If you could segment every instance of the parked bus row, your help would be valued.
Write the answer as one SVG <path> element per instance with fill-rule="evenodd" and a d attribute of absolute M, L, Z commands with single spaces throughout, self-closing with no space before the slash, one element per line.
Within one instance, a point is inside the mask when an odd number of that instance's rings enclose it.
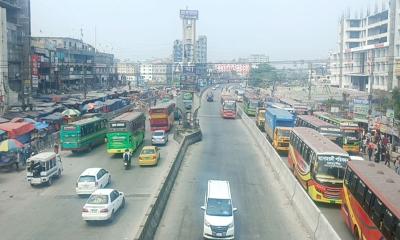
<path fill-rule="evenodd" d="M 306 115 L 301 115 L 296 117 L 296 127 L 290 128 L 288 150 L 288 165 L 301 185 L 315 202 L 341 205 L 341 213 L 346 224 L 357 239 L 381 239 L 396 240 L 400 239 L 400 176 L 386 166 L 366 161 L 352 161 L 343 143 L 343 130 L 339 125 L 330 123 L 314 116 Z M 265 129 L 267 138 L 271 141 L 275 149 L 280 150 L 279 145 L 274 144 L 279 127 L 279 121 L 289 121 L 291 114 L 285 110 L 266 108 L 265 113 Z M 281 145 L 285 139 L 282 137 Z M 275 125 L 275 131 L 271 131 Z"/>

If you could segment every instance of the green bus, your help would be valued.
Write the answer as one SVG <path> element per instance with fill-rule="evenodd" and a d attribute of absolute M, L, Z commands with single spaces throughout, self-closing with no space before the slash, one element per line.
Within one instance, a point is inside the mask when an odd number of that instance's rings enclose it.
<path fill-rule="evenodd" d="M 102 118 L 95 117 L 84 119 L 77 121 L 73 122 L 62 126 L 60 132 L 61 150 L 70 150 L 73 152 L 77 152 L 85 150 L 90 150 L 94 147 L 103 143 L 104 143 L 107 131 L 107 120 Z"/>
<path fill-rule="evenodd" d="M 119 153 L 123 153 L 127 149 L 134 151 L 143 143 L 145 135 L 145 124 L 146 118 L 144 112 L 127 112 L 113 119 L 108 123 L 107 143 L 107 152 L 111 154 Z"/>
<path fill-rule="evenodd" d="M 243 99 L 243 109 L 245 113 L 249 116 L 256 116 L 257 112 L 257 108 L 260 107 L 260 101 L 256 98 L 248 96 L 245 95 Z"/>
<path fill-rule="evenodd" d="M 343 135 L 343 148 L 346 152 L 358 154 L 360 152 L 361 142 L 362 141 L 361 136 L 362 130 L 358 125 L 358 123 L 352 120 L 342 118 L 334 116 L 328 113 L 322 112 L 314 112 L 314 115 L 318 118 L 324 121 L 332 124 L 339 127 Z"/>

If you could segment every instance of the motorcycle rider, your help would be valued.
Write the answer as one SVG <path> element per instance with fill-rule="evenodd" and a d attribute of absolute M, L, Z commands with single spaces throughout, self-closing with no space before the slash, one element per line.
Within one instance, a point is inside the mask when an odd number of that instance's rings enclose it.
<path fill-rule="evenodd" d="M 123 155 L 124 162 L 127 162 L 128 163 L 128 167 L 132 166 L 131 165 L 131 156 L 132 158 L 130 151 L 127 149 L 125 149 L 125 151 Z"/>

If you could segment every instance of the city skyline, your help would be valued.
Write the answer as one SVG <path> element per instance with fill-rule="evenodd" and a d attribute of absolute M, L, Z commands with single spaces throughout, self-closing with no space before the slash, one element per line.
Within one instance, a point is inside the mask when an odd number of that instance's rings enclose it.
<path fill-rule="evenodd" d="M 211 1 L 197 2 L 193 0 L 160 2 L 154 0 L 134 3 L 126 1 L 118 1 L 111 6 L 108 1 L 97 0 L 93 8 L 94 1 L 90 0 L 83 2 L 75 0 L 63 1 L 60 9 L 60 1 L 48 0 L 33 0 L 31 4 L 32 10 L 32 36 L 53 36 L 81 38 L 81 28 L 84 41 L 94 45 L 101 51 L 116 53 L 116 58 L 138 60 L 170 57 L 172 53 L 171 46 L 175 39 L 180 39 L 182 35 L 182 28 L 178 10 L 186 8 L 199 10 L 198 35 L 206 35 L 208 39 L 210 61 L 227 60 L 260 53 L 268 55 L 273 59 L 304 59 L 325 58 L 336 48 L 338 24 L 340 16 L 349 8 L 356 11 L 366 8 L 377 1 L 379 6 L 381 1 L 367 0 L 356 0 L 320 1 L 313 3 L 312 8 L 304 1 L 295 1 L 289 0 L 274 2 L 251 1 L 247 4 L 243 5 L 241 1 L 220 1 L 211 5 Z M 70 18 L 72 12 L 74 12 L 74 18 Z M 276 24 L 276 20 L 280 20 L 280 24 Z M 329 14 L 326 13 L 325 9 L 329 9 Z"/>

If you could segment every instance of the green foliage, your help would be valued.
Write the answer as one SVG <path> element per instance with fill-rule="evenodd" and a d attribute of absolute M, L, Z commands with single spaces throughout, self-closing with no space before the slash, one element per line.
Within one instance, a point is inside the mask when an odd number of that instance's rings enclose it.
<path fill-rule="evenodd" d="M 395 116 L 396 119 L 400 119 L 400 90 L 398 88 L 394 88 L 392 91 L 391 101 L 391 105 L 392 105 L 394 110 Z"/>
<path fill-rule="evenodd" d="M 267 87 L 273 85 L 273 82 L 278 80 L 279 76 L 278 72 L 277 74 L 277 69 L 273 67 L 268 64 L 261 64 L 256 68 L 252 68 L 250 72 L 250 77 L 249 84 L 250 86 L 259 87 Z"/>

